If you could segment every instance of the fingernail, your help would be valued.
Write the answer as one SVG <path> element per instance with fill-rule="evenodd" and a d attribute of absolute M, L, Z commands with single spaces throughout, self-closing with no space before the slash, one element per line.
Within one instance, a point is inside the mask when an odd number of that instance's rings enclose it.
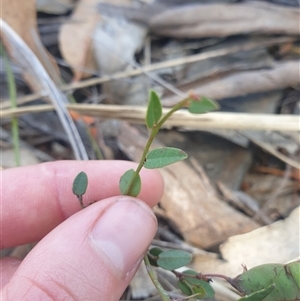
<path fill-rule="evenodd" d="M 154 236 L 157 228 L 156 219 L 150 208 L 142 202 L 134 199 L 126 198 L 122 198 L 113 203 L 99 218 L 95 225 L 91 236 L 93 245 L 100 255 L 104 253 L 114 266 L 125 275 L 133 269 L 139 262 Z"/>

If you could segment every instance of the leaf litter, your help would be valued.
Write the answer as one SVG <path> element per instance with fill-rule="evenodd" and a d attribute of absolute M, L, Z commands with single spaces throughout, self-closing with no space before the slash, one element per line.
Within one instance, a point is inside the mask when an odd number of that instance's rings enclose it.
<path fill-rule="evenodd" d="M 152 72 L 184 93 L 192 89 L 195 93 L 219 100 L 222 112 L 231 112 L 234 120 L 239 117 L 238 113 L 279 115 L 286 114 L 297 116 L 297 95 L 294 88 L 299 84 L 297 37 L 292 37 L 294 29 L 293 22 L 299 18 L 299 13 L 290 0 L 290 6 L 271 3 L 215 3 L 207 4 L 199 3 L 191 10 L 192 3 L 177 7 L 175 1 L 165 9 L 158 10 L 153 4 L 140 3 L 137 9 L 131 1 L 106 1 L 80 0 L 74 9 L 71 4 L 65 21 L 56 34 L 58 43 L 47 50 L 29 33 L 41 26 L 41 20 L 51 22 L 53 7 L 46 19 L 40 14 L 36 17 L 33 1 L 18 7 L 17 11 L 22 15 L 26 15 L 27 21 L 22 23 L 22 18 L 11 19 L 10 10 L 14 10 L 15 0 L 4 5 L 3 17 L 33 51 L 58 85 L 57 64 L 52 60 L 60 54 L 70 68 L 65 75 L 61 72 L 65 82 L 76 82 L 93 75 L 112 76 L 117 72 L 132 71 L 137 62 L 141 67 L 160 62 L 166 64 Z M 159 207 L 155 209 L 160 221 L 173 236 L 168 240 L 158 235 L 156 239 L 180 248 L 179 242 L 190 245 L 203 255 L 196 254 L 190 267 L 203 272 L 218 272 L 234 276 L 239 274 L 243 262 L 248 268 L 272 261 L 283 263 L 299 258 L 299 249 L 296 244 L 299 240 L 299 183 L 297 166 L 299 151 L 299 129 L 277 132 L 270 130 L 263 133 L 258 129 L 239 130 L 230 135 L 211 130 L 195 131 L 192 126 L 181 126 L 163 132 L 155 143 L 161 147 L 178 147 L 187 152 L 191 160 L 162 169 L 166 190 Z M 139 76 L 110 81 L 105 84 L 80 89 L 74 96 L 78 102 L 112 104 L 119 104 L 117 112 L 122 110 L 121 105 L 128 104 L 145 106 L 149 86 L 163 95 L 163 104 L 167 106 L 178 101 L 181 96 L 172 94 L 168 89 L 141 71 Z M 34 112 L 29 115 L 30 121 L 21 125 L 23 132 L 20 137 L 25 146 L 35 150 L 38 161 L 74 158 L 70 146 L 59 138 L 63 130 L 58 119 L 50 119 L 41 113 Z M 126 123 L 125 117 L 121 120 L 98 118 L 93 117 L 92 124 L 96 124 L 99 143 L 112 158 L 138 160 L 146 135 L 145 128 Z M 211 11 L 231 6 L 232 10 L 222 17 L 230 21 L 224 27 L 224 20 L 213 18 L 213 14 L 206 14 L 205 25 L 198 25 L 199 17 L 196 13 L 198 7 Z M 225 201 L 226 197 L 234 195 L 240 200 L 242 193 L 250 196 L 257 205 L 255 214 L 243 206 L 237 207 Z M 246 15 L 258 10 L 266 16 L 250 21 L 245 17 L 238 24 L 236 11 L 241 8 Z M 28 75 L 24 83 L 40 94 L 44 90 Z M 118 7 L 118 16 L 101 10 L 100 3 Z M 184 63 L 184 59 L 208 51 L 207 55 L 190 64 Z M 91 127 L 79 118 L 75 121 L 81 134 Z M 45 125 L 52 126 L 55 122 L 58 126 L 51 135 L 42 131 Z M 18 97 L 28 94 L 21 80 L 18 84 Z M 153 14 L 141 24 L 139 19 L 150 7 Z M 225 196 L 216 188 L 217 181 L 227 187 Z M 269 224 L 255 217 L 260 211 L 269 219 Z M 140 298 L 139 289 L 133 283 L 135 298 Z M 10 150 L 9 136 L 1 145 Z M 4 130 L 10 130 L 9 123 L 5 119 L 2 125 Z M 57 8 L 55 17 L 66 13 Z M 2 163 L 5 168 L 10 167 L 6 158 Z M 262 24 L 262 20 L 269 20 L 268 28 Z M 184 15 L 189 17 L 187 23 L 182 22 Z M 239 142 L 238 134 L 243 136 L 243 143 Z M 223 297 L 215 300 L 235 300 Z M 16 247 L 15 254 L 23 254 Z M 44 98 L 39 98 L 39 103 L 44 104 Z M 43 34 L 42 41 L 47 40 L 47 35 Z M 149 293 L 143 290 L 143 299 Z M 42 117 L 37 122 L 37 113 Z M 36 6 L 45 13 L 46 9 Z M 137 15 L 129 16 L 128 11 Z M 217 23 L 221 27 L 213 29 Z"/>

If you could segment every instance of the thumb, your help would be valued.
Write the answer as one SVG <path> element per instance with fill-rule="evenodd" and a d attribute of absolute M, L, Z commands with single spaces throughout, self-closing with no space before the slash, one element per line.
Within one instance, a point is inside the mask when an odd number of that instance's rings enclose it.
<path fill-rule="evenodd" d="M 150 208 L 143 202 L 133 198 L 121 196 L 100 201 L 75 214 L 57 227 L 39 242 L 36 246 L 23 261 L 10 281 L 3 289 L 3 301 L 18 300 L 91 300 L 116 301 L 120 298 L 136 271 L 156 231 L 157 226 L 155 217 Z"/>

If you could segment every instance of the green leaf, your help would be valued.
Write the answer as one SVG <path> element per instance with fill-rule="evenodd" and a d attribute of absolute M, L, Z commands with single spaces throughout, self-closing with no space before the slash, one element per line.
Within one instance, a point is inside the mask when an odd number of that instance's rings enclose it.
<path fill-rule="evenodd" d="M 191 254 L 187 252 L 179 250 L 171 250 L 160 253 L 158 256 L 157 264 L 162 268 L 167 270 L 171 270 L 179 268 L 191 262 L 192 258 Z"/>
<path fill-rule="evenodd" d="M 203 286 L 198 284 L 199 285 L 192 285 L 187 281 L 184 279 L 178 281 L 178 286 L 182 292 L 189 296 L 192 295 L 196 295 L 197 293 L 197 299 L 204 299 L 211 298 L 215 295 L 208 294 Z"/>
<path fill-rule="evenodd" d="M 207 282 L 201 279 L 185 276 L 184 275 L 184 280 L 189 284 L 194 294 L 199 294 L 199 297 L 204 298 L 213 298 L 215 293 L 214 290 L 211 285 Z M 186 274 L 195 275 L 199 274 L 195 271 L 191 270 L 187 270 L 182 273 Z"/>
<path fill-rule="evenodd" d="M 141 188 L 141 179 L 139 175 L 135 178 L 135 181 L 131 184 L 132 179 L 135 172 L 133 169 L 130 169 L 123 174 L 120 179 L 119 186 L 121 194 L 125 195 L 126 194 L 128 193 L 128 195 L 136 197 L 140 192 Z"/>
<path fill-rule="evenodd" d="M 240 300 L 252 301 L 257 300 L 271 301 L 292 300 L 300 300 L 300 294 L 299 283 L 296 281 L 300 279 L 300 262 L 295 262 L 284 265 L 276 263 L 265 264 L 254 267 L 244 272 L 233 279 L 229 283 L 246 296 Z M 258 299 L 257 296 L 263 296 L 267 294 L 264 298 Z M 293 274 L 295 270 L 296 274 Z"/>
<path fill-rule="evenodd" d="M 187 281 L 184 280 L 179 280 L 178 282 L 178 286 L 181 291 L 188 296 L 192 295 L 193 293 L 192 289 L 191 289 L 189 284 L 185 282 Z"/>
<path fill-rule="evenodd" d="M 76 177 L 73 182 L 73 186 L 72 190 L 74 195 L 79 196 L 77 197 L 84 195 L 86 191 L 88 183 L 88 178 L 86 173 L 84 172 L 80 172 Z"/>
<path fill-rule="evenodd" d="M 187 154 L 183 151 L 180 149 L 168 147 L 163 147 L 165 148 L 161 148 L 155 149 L 153 150 L 148 153 L 145 160 L 144 167 L 150 169 L 160 168 L 185 159 L 187 158 Z"/>
<path fill-rule="evenodd" d="M 148 256 L 150 264 L 153 266 L 158 267 L 157 261 L 158 257 L 159 254 L 163 252 L 164 251 L 159 248 L 155 247 L 148 251 L 149 256 Z"/>
<path fill-rule="evenodd" d="M 163 252 L 164 251 L 159 248 L 156 247 L 152 248 L 148 253 L 151 255 L 149 256 L 148 256 L 150 264 L 153 266 L 158 267 L 157 261 L 158 257 L 159 254 Z"/>
<path fill-rule="evenodd" d="M 201 97 L 201 99 L 199 100 L 192 99 L 188 108 L 189 112 L 195 114 L 200 114 L 205 113 L 219 109 L 219 105 L 214 101 L 206 97 Z"/>
<path fill-rule="evenodd" d="M 151 248 L 149 252 L 152 256 L 158 257 L 159 254 L 163 252 L 163 250 L 159 248 L 155 247 L 153 248 Z"/>
<path fill-rule="evenodd" d="M 271 285 L 266 288 L 265 288 L 246 296 L 239 299 L 237 300 L 240 301 L 261 301 L 263 300 L 274 291 L 276 285 L 272 284 Z M 272 298 L 273 301 L 278 300 Z M 282 300 L 281 298 L 280 300 Z M 285 300 L 287 300 L 286 298 Z"/>
<path fill-rule="evenodd" d="M 147 109 L 146 120 L 147 127 L 151 129 L 160 119 L 162 115 L 162 107 L 160 99 L 158 95 L 152 89 L 149 94 L 149 101 Z"/>

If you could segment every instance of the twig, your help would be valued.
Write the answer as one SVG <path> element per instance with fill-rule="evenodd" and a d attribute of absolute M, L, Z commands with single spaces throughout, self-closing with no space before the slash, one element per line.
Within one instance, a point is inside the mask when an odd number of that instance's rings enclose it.
<path fill-rule="evenodd" d="M 7 75 L 7 79 L 9 88 L 9 96 L 12 108 L 17 108 L 16 97 L 16 87 L 15 80 L 10 64 L 7 54 L 2 45 L 1 46 L 1 51 L 3 51 L 5 64 L 6 71 Z M 21 166 L 20 155 L 19 131 L 18 121 L 17 117 L 13 117 L 11 121 L 12 133 L 14 152 L 15 162 L 16 166 Z"/>
<path fill-rule="evenodd" d="M 253 114 L 251 113 L 237 113 L 217 112 L 200 115 L 191 114 L 184 110 L 180 110 L 172 115 L 162 127 L 181 127 L 189 129 L 220 129 L 245 130 L 288 131 L 299 131 L 299 117 L 294 115 Z M 138 124 L 144 124 L 144 117 L 146 112 L 146 108 L 142 106 L 124 106 L 114 105 L 88 104 L 68 104 L 67 108 L 87 116 L 99 117 L 108 119 L 112 118 L 125 120 L 131 123 Z M 3 118 L 7 117 L 20 116 L 24 114 L 41 112 L 53 110 L 55 108 L 51 105 L 35 105 L 37 106 L 20 107 L 16 109 L 10 109 L 0 110 L 0 116 Z M 169 113 L 169 109 L 163 109 L 163 114 Z"/>
<path fill-rule="evenodd" d="M 246 96 L 247 95 L 257 93 L 261 93 L 283 89 L 289 87 L 298 87 L 300 82 L 299 75 L 299 68 L 300 60 L 291 60 L 289 61 L 274 62 L 271 68 L 266 68 L 258 70 L 249 70 L 237 72 L 209 81 L 205 83 L 201 82 L 196 82 L 181 88 L 181 90 L 187 92 L 191 90 L 198 95 L 204 95 L 213 99 L 218 100 L 230 97 Z M 175 95 L 168 97 L 164 97 L 163 102 L 163 106 L 172 106 L 182 99 Z"/>
<path fill-rule="evenodd" d="M 175 67 L 180 65 L 189 64 L 208 59 L 225 55 L 236 53 L 240 51 L 248 51 L 253 49 L 257 49 L 269 46 L 276 44 L 280 44 L 294 41 L 294 38 L 275 38 L 265 41 L 261 41 L 258 45 L 257 42 L 252 42 L 246 45 L 240 45 L 233 47 L 222 49 L 209 51 L 202 53 L 185 57 L 183 58 L 178 58 L 166 61 L 145 66 L 137 70 L 137 69 L 117 73 L 111 76 L 104 76 L 97 78 L 93 78 L 69 84 L 63 85 L 59 88 L 63 91 L 70 91 L 108 82 L 114 80 L 130 77 L 137 76 L 141 74 L 162 69 L 167 68 Z M 41 98 L 47 97 L 47 93 L 42 92 L 20 97 L 17 100 L 18 104 L 22 104 Z M 6 108 L 10 107 L 9 102 L 7 101 L 2 103 L 2 108 Z"/>

